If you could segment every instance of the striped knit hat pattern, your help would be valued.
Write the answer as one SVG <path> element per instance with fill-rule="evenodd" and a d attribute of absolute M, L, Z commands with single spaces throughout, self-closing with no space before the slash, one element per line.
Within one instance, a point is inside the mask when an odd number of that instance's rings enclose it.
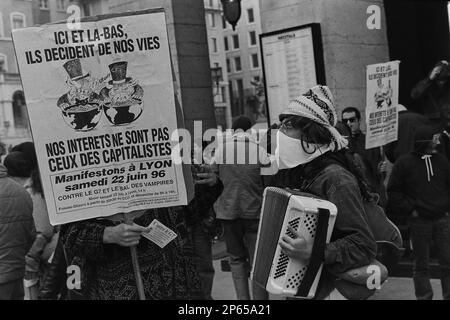
<path fill-rule="evenodd" d="M 333 138 L 333 142 L 330 146 L 332 151 L 336 151 L 346 147 L 348 145 L 348 141 L 339 133 L 335 127 L 338 120 L 334 102 L 334 98 L 328 86 L 318 85 L 312 88 L 305 93 L 290 101 L 289 105 L 287 107 L 282 113 L 284 115 L 294 115 L 307 118 L 323 126 L 329 130 Z"/>

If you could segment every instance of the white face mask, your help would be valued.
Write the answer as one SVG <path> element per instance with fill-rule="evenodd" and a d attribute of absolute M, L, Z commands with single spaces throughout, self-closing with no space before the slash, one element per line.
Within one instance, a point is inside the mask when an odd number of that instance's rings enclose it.
<path fill-rule="evenodd" d="M 277 146 L 275 151 L 275 155 L 279 170 L 280 169 L 287 169 L 297 167 L 298 165 L 305 164 L 311 161 L 321 155 L 330 150 L 330 147 L 325 145 L 321 146 L 320 145 L 303 143 L 307 150 L 305 151 L 302 146 L 302 141 L 298 139 L 292 138 L 286 135 L 280 131 L 278 131 L 277 136 Z"/>

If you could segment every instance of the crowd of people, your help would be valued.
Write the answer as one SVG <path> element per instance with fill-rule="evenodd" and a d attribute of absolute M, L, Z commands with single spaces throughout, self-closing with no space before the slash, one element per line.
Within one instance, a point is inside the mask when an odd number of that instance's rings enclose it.
<path fill-rule="evenodd" d="M 450 66 L 443 60 L 412 91 L 413 98 L 422 98 L 439 117 L 426 117 L 403 108 L 399 114 L 399 132 L 397 141 L 382 148 L 366 149 L 360 107 L 344 107 L 338 115 L 334 97 L 327 86 L 318 85 L 292 100 L 282 113 L 271 131 L 276 131 L 276 138 L 271 149 L 257 141 L 249 132 L 253 123 L 246 116 L 239 116 L 233 123 L 234 134 L 227 137 L 214 152 L 214 162 L 191 164 L 195 185 L 195 197 L 187 206 L 153 209 L 140 212 L 131 225 L 121 219 L 92 219 L 53 227 L 49 221 L 33 143 L 28 142 L 17 145 L 6 155 L 0 168 L 0 299 L 74 299 L 139 299 L 129 248 L 136 247 L 146 299 L 211 299 L 214 276 L 212 241 L 215 220 L 221 221 L 236 295 L 239 300 L 264 300 L 269 298 L 268 292 L 256 282 L 248 282 L 257 241 L 264 187 L 271 186 L 301 190 L 336 204 L 338 212 L 331 239 L 320 256 L 324 266 L 315 299 L 360 299 L 369 297 L 373 292 L 342 284 L 340 274 L 372 264 L 378 256 L 377 239 L 367 216 L 367 203 L 372 202 L 383 208 L 391 219 L 404 218 L 408 222 L 414 262 L 413 276 L 416 298 L 430 300 L 433 296 L 429 275 L 430 252 L 434 243 L 441 270 L 441 279 L 444 300 L 450 298 Z M 284 236 L 279 244 L 285 254 L 293 259 L 310 261 L 313 245 L 294 232 L 294 236 Z M 140 238 L 155 218 L 177 233 L 178 237 L 163 248 Z M 239 151 L 229 163 L 224 155 L 228 150 L 244 150 L 246 155 L 256 154 L 258 160 L 255 164 L 238 162 Z M 76 265 L 81 269 L 80 286 L 67 287 L 67 267 Z M 268 159 L 276 159 L 277 172 L 269 177 L 261 175 L 261 169 L 266 166 Z"/>

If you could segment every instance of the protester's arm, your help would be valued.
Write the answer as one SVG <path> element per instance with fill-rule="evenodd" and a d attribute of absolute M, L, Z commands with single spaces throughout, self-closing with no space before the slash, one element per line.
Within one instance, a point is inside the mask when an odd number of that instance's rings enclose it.
<path fill-rule="evenodd" d="M 387 188 L 388 199 L 387 210 L 388 214 L 403 215 L 410 215 L 414 210 L 414 201 L 409 197 L 405 194 L 404 176 L 405 172 L 404 165 L 402 161 L 397 161 L 394 165 L 391 173 Z"/>
<path fill-rule="evenodd" d="M 95 261 L 102 261 L 107 259 L 107 245 L 113 244 L 128 247 L 138 245 L 142 233 L 148 229 L 141 226 L 135 225 L 120 224 L 114 227 L 111 221 L 105 220 L 92 220 L 94 219 L 69 224 L 62 226 L 60 235 L 65 249 L 69 257 L 85 257 Z"/>
<path fill-rule="evenodd" d="M 43 281 L 39 294 L 39 300 L 56 300 L 60 294 L 63 295 L 66 288 L 66 272 L 67 266 L 65 260 L 64 254 L 61 241 L 59 239 L 53 255 L 52 261 L 48 269 L 48 271 Z"/>
<path fill-rule="evenodd" d="M 396 161 L 394 154 L 396 148 L 397 148 L 398 143 L 399 142 L 395 141 L 384 146 L 384 152 L 386 156 L 386 157 L 391 163 L 395 163 L 395 159 Z"/>
<path fill-rule="evenodd" d="M 375 240 L 364 217 L 364 209 L 358 185 L 350 176 L 341 176 L 338 181 L 333 181 L 330 186 L 325 186 L 328 200 L 336 205 L 338 211 L 333 232 L 333 236 L 337 239 L 327 244 L 321 258 L 327 266 L 329 271 L 334 274 L 338 274 L 351 269 L 367 265 L 375 258 L 377 248 Z M 312 252 L 312 243 L 308 243 L 299 235 L 295 240 L 285 236 L 280 243 L 283 250 L 288 256 L 304 260 L 310 260 Z"/>
<path fill-rule="evenodd" d="M 411 91 L 411 98 L 413 99 L 417 99 L 421 97 L 427 90 L 432 84 L 432 82 L 428 77 L 420 81 L 415 85 Z"/>

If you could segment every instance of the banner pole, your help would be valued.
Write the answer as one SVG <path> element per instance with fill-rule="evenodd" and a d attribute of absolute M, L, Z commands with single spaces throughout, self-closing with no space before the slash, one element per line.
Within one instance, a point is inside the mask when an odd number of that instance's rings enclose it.
<path fill-rule="evenodd" d="M 130 249 L 132 261 L 133 269 L 135 277 L 138 292 L 139 298 L 139 300 L 146 300 L 145 295 L 144 287 L 142 277 L 140 270 L 137 252 L 136 246 L 131 246 Z M 126 224 L 131 225 L 133 224 L 133 219 L 128 215 L 130 214 L 124 213 L 124 220 Z"/>

